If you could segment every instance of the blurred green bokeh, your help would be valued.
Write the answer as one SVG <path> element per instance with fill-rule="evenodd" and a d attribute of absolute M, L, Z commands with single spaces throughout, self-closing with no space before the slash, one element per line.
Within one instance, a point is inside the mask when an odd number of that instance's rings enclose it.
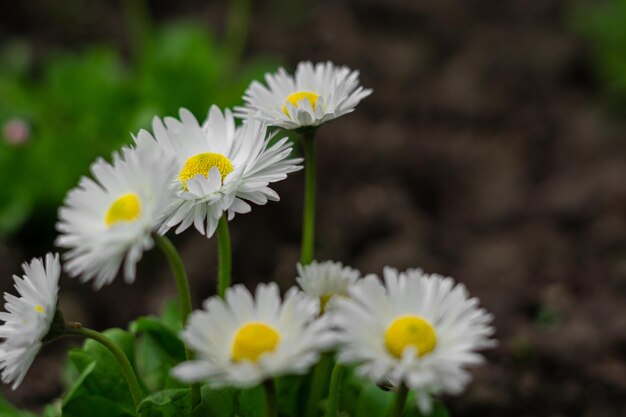
<path fill-rule="evenodd" d="M 600 3 L 582 3 L 574 7 L 569 17 L 574 29 L 586 39 L 591 59 L 590 63 L 594 72 L 602 83 L 602 88 L 615 109 L 622 113 L 626 113 L 626 0 L 608 0 Z"/>
<path fill-rule="evenodd" d="M 116 48 L 110 45 L 95 45 L 87 47 L 79 53 L 60 51 L 50 53 L 34 62 L 32 49 L 28 43 L 16 41 L 0 46 L 0 125 L 2 129 L 0 144 L 0 237 L 13 235 L 29 221 L 50 225 L 66 192 L 76 184 L 80 176 L 87 174 L 90 163 L 100 156 L 109 159 L 112 151 L 131 141 L 131 133 L 149 127 L 153 116 L 177 115 L 179 107 L 186 107 L 202 120 L 211 103 L 229 107 L 239 103 L 243 92 L 251 80 L 259 77 L 276 66 L 271 60 L 259 60 L 240 65 L 230 46 L 216 41 L 206 29 L 190 23 L 176 23 L 158 28 L 135 44 L 136 48 L 130 64 Z"/>

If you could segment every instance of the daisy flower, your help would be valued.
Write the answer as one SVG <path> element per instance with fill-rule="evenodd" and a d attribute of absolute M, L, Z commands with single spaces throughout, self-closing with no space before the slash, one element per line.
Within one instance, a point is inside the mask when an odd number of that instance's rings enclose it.
<path fill-rule="evenodd" d="M 156 117 L 153 122 L 154 138 L 146 131 L 140 132 L 139 139 L 146 137 L 176 160 L 173 179 L 177 192 L 177 199 L 167 212 L 161 233 L 165 233 L 171 228 L 177 226 L 176 233 L 182 232 L 193 224 L 198 231 L 209 237 L 213 235 L 223 214 L 227 213 L 229 221 L 238 213 L 248 213 L 251 209 L 249 202 L 262 205 L 270 200 L 279 201 L 279 195 L 270 188 L 269 184 L 285 179 L 287 174 L 301 169 L 301 159 L 289 159 L 292 148 L 286 137 L 272 144 L 272 137 L 267 137 L 267 127 L 258 120 L 249 120 L 240 127 L 236 127 L 232 113 L 228 109 L 223 112 L 215 105 L 209 110 L 207 119 L 202 126 L 188 110 L 180 109 L 180 120 L 168 117 L 162 121 Z"/>
<path fill-rule="evenodd" d="M 343 363 L 356 363 L 358 373 L 377 383 L 388 382 L 397 387 L 403 385 L 416 392 L 418 407 L 426 414 L 432 407 L 430 393 L 459 394 L 471 378 L 465 367 L 483 362 L 483 357 L 476 351 L 496 344 L 491 338 L 495 330 L 490 326 L 493 317 L 478 306 L 478 299 L 469 297 L 465 287 L 461 284 L 455 284 L 451 278 L 423 274 L 421 270 L 409 270 L 403 273 L 387 267 L 384 272 L 385 286 L 374 276 L 366 277 L 349 289 L 350 298 L 337 300 L 334 313 L 334 325 L 338 328 L 340 344 L 338 360 Z"/>
<path fill-rule="evenodd" d="M 298 284 L 306 294 L 320 299 L 320 309 L 323 314 L 331 299 L 335 296 L 348 297 L 348 288 L 355 283 L 360 276 L 359 271 L 350 267 L 344 266 L 339 262 L 328 261 L 322 262 L 314 261 L 307 265 L 297 264 L 298 276 L 296 279 Z"/>
<path fill-rule="evenodd" d="M 183 340 L 197 355 L 197 360 L 186 362 L 173 369 L 173 376 L 186 382 L 208 381 L 213 387 L 232 386 L 243 388 L 257 385 L 268 379 L 285 374 L 304 374 L 318 359 L 320 350 L 329 347 L 332 341 L 325 318 L 317 319 L 320 303 L 293 287 L 287 292 L 282 303 L 277 284 L 259 284 L 254 297 L 242 284 L 227 289 L 225 300 L 214 296 L 204 303 L 204 310 L 193 312 L 182 336 Z"/>
<path fill-rule="evenodd" d="M 131 284 L 135 278 L 136 263 L 140 260 L 144 251 L 152 248 L 154 244 L 151 234 L 159 228 L 164 211 L 171 203 L 174 197 L 174 191 L 169 184 L 174 173 L 175 163 L 159 150 L 145 141 L 138 139 L 136 149 L 125 148 L 118 154 L 114 154 L 112 164 L 100 158 L 90 167 L 94 179 L 83 177 L 76 188 L 70 191 L 60 212 L 57 230 L 61 233 L 55 244 L 70 250 L 63 256 L 66 260 L 65 268 L 72 277 L 80 276 L 83 282 L 93 279 L 96 290 L 113 281 L 123 262 L 125 280 Z"/>
<path fill-rule="evenodd" d="M 0 365 L 3 383 L 12 383 L 12 388 L 16 389 L 21 383 L 42 345 L 42 341 L 48 334 L 56 312 L 58 288 L 58 283 L 61 268 L 58 255 L 47 254 L 44 261 L 39 258 L 23 264 L 24 277 L 14 276 L 14 286 L 20 296 L 16 296 L 8 293 L 4 294 L 6 312 L 0 312 L 0 321 L 4 322 L 0 327 L 0 338 L 4 339 L 0 344 Z"/>
<path fill-rule="evenodd" d="M 253 81 L 244 95 L 245 106 L 235 108 L 235 115 L 240 118 L 246 118 L 252 116 L 262 119 L 270 125 L 277 126 L 287 129 L 295 129 L 308 126 L 317 126 L 353 111 L 360 101 L 372 93 L 372 89 L 364 89 L 359 82 L 359 72 L 351 70 L 344 66 L 336 66 L 330 62 L 313 64 L 309 62 L 302 62 L 298 64 L 294 77 L 290 75 L 281 67 L 276 74 L 265 74 L 266 86 L 257 81 Z"/>

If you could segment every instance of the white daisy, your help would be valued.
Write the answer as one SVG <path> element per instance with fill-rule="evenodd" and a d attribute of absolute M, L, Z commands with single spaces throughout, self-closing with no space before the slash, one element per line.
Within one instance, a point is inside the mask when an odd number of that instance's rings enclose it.
<path fill-rule="evenodd" d="M 301 169 L 301 159 L 289 159 L 292 148 L 286 137 L 272 144 L 272 137 L 267 137 L 267 127 L 259 121 L 250 120 L 240 127 L 235 127 L 235 121 L 230 110 L 225 110 L 223 114 L 217 106 L 210 108 L 207 121 L 201 127 L 193 115 L 186 108 L 180 111 L 180 121 L 169 117 L 164 119 L 164 124 L 159 118 L 154 118 L 153 127 L 156 143 L 147 131 L 140 132 L 139 138 L 148 138 L 176 160 L 176 172 L 171 180 L 175 183 L 178 198 L 168 211 L 161 233 L 165 233 L 171 228 L 178 225 L 176 232 L 181 233 L 193 224 L 197 230 L 209 237 L 213 235 L 221 216 L 226 212 L 230 221 L 236 213 L 247 213 L 252 209 L 248 202 L 263 205 L 270 200 L 279 201 L 279 195 L 270 188 L 269 184 L 285 179 L 287 174 Z"/>
<path fill-rule="evenodd" d="M 335 295 L 346 297 L 348 296 L 348 288 L 355 283 L 360 276 L 360 272 L 339 262 L 328 261 L 322 262 L 313 261 L 312 263 L 304 266 L 297 264 L 298 276 L 296 279 L 298 284 L 306 294 L 320 299 L 321 312 L 323 313 L 328 304 Z"/>
<path fill-rule="evenodd" d="M 15 296 L 8 293 L 4 294 L 6 312 L 0 312 L 0 321 L 4 322 L 0 327 L 0 338 L 4 339 L 0 344 L 0 369 L 2 369 L 2 383 L 12 383 L 12 388 L 16 389 L 21 383 L 42 345 L 42 341 L 48 333 L 56 312 L 58 288 L 58 283 L 61 268 L 58 255 L 47 254 L 44 261 L 39 258 L 23 264 L 24 277 L 14 276 L 14 286 L 20 296 Z"/>
<path fill-rule="evenodd" d="M 344 363 L 358 363 L 357 372 L 377 383 L 388 382 L 396 386 L 402 384 L 415 391 L 418 405 L 423 412 L 428 412 L 431 406 L 430 393 L 459 394 L 471 378 L 465 367 L 483 362 L 483 357 L 476 351 L 496 344 L 491 338 L 495 330 L 490 326 L 493 317 L 478 306 L 478 299 L 469 297 L 464 284 L 455 285 L 453 280 L 436 275 L 424 275 L 421 270 L 410 270 L 402 274 L 390 267 L 384 270 L 385 286 L 374 276 L 366 277 L 349 289 L 350 299 L 337 299 L 334 312 L 334 325 L 338 328 L 340 344 L 338 360 Z"/>
<path fill-rule="evenodd" d="M 313 64 L 309 62 L 300 62 L 297 67 L 294 78 L 289 74 L 281 67 L 276 74 L 266 74 L 265 79 L 268 87 L 254 80 L 244 94 L 245 107 L 235 107 L 235 116 L 241 118 L 246 118 L 253 116 L 263 120 L 270 125 L 277 126 L 287 129 L 295 129 L 307 126 L 318 126 L 326 122 L 353 111 L 360 101 L 372 93 L 371 89 L 364 89 L 359 83 L 359 72 L 351 70 L 344 66 L 339 67 L 330 62 Z"/>
<path fill-rule="evenodd" d="M 57 230 L 61 233 L 56 242 L 58 246 L 70 249 L 63 257 L 67 260 L 65 267 L 71 276 L 80 276 L 82 281 L 94 280 L 94 287 L 98 289 L 113 281 L 124 261 L 124 277 L 129 284 L 135 280 L 136 263 L 141 259 L 143 252 L 153 247 L 154 243 L 151 234 L 159 228 L 165 210 L 171 203 L 175 195 L 170 182 L 175 170 L 175 162 L 148 142 L 138 139 L 136 149 L 123 148 L 121 154 L 114 154 L 112 164 L 100 159 L 90 166 L 94 179 L 83 177 L 78 186 L 68 194 L 64 207 L 60 208 Z"/>
<path fill-rule="evenodd" d="M 261 284 L 257 287 L 255 297 L 241 284 L 228 289 L 224 300 L 218 297 L 212 297 L 203 304 L 206 311 L 197 311 L 192 314 L 182 337 L 186 344 L 197 353 L 197 360 L 186 362 L 174 368 L 173 375 L 184 382 L 206 381 L 214 387 L 233 386 L 241 388 L 255 386 L 267 379 L 286 374 L 304 374 L 318 359 L 320 351 L 330 346 L 333 338 L 327 330 L 328 324 L 325 318 L 317 319 L 320 303 L 293 287 L 287 292 L 282 303 L 276 283 Z"/>

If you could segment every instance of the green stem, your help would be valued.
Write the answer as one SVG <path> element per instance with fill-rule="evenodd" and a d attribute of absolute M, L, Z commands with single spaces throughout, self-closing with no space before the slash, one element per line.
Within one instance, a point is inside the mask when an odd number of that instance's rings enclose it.
<path fill-rule="evenodd" d="M 83 327 L 78 324 L 67 324 L 65 330 L 66 334 L 78 335 L 83 337 L 90 338 L 98 342 L 107 348 L 112 353 L 119 365 L 128 385 L 135 407 L 138 408 L 143 398 L 143 393 L 141 389 L 136 375 L 130 362 L 122 350 L 106 336 L 96 331 Z"/>
<path fill-rule="evenodd" d="M 277 395 L 274 382 L 270 378 L 263 383 L 263 387 L 265 392 L 266 402 L 266 417 L 278 417 L 278 406 Z"/>
<path fill-rule="evenodd" d="M 182 326 L 185 327 L 188 317 L 191 313 L 192 309 L 192 303 L 188 277 L 182 260 L 178 252 L 173 244 L 167 237 L 156 234 L 153 236 L 157 245 L 165 255 L 170 265 L 175 281 L 177 289 Z M 196 384 L 191 384 L 191 393 L 192 411 L 200 402 L 200 387 Z M 193 353 L 185 346 L 186 360 L 193 360 Z"/>
<path fill-rule="evenodd" d="M 219 266 L 218 275 L 218 295 L 223 298 L 226 290 L 231 284 L 232 257 L 231 254 L 231 243 L 228 222 L 225 214 L 220 218 L 217 230 Z"/>
<path fill-rule="evenodd" d="M 160 248 L 165 255 L 170 265 L 175 281 L 177 289 L 182 325 L 185 326 L 188 317 L 192 310 L 192 303 L 188 279 L 184 265 L 184 264 L 177 250 L 170 240 L 165 236 L 154 234 L 154 238 L 158 247 Z"/>
<path fill-rule="evenodd" d="M 316 170 L 315 141 L 314 139 L 316 128 L 308 128 L 302 132 L 302 146 L 304 155 L 305 173 L 305 182 L 302 235 L 301 254 L 301 264 L 304 265 L 311 263 L 314 257 L 315 229 Z"/>
<path fill-rule="evenodd" d="M 342 383 L 345 368 L 338 363 L 334 366 L 331 377 L 330 387 L 326 410 L 325 417 L 337 417 L 339 407 Z"/>
<path fill-rule="evenodd" d="M 409 390 L 406 385 L 402 383 L 398 388 L 398 390 L 394 399 L 394 402 L 389 414 L 387 415 L 390 417 L 401 417 L 403 413 L 407 399 Z"/>
<path fill-rule="evenodd" d="M 308 399 L 307 400 L 306 417 L 315 417 L 319 415 L 319 403 L 323 396 L 332 364 L 332 354 L 324 353 L 320 358 L 320 360 L 314 369 L 311 382 L 311 386 Z"/>

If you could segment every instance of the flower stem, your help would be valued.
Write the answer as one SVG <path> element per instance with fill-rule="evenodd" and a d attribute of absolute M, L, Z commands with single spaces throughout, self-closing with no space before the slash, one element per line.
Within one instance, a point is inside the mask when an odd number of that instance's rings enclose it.
<path fill-rule="evenodd" d="M 392 417 L 401 417 L 403 413 L 408 395 L 409 390 L 403 382 L 398 388 L 394 401 L 392 408 L 387 416 Z"/>
<path fill-rule="evenodd" d="M 186 325 L 187 319 L 192 310 L 192 304 L 188 277 L 182 260 L 178 252 L 172 243 L 167 237 L 159 235 L 155 233 L 154 238 L 158 247 L 160 248 L 167 258 L 174 276 L 177 289 L 182 326 Z M 191 384 L 191 393 L 192 411 L 200 402 L 200 387 L 196 384 Z M 189 360 L 193 359 L 193 353 L 185 346 L 186 359 Z"/>
<path fill-rule="evenodd" d="M 305 171 L 304 205 L 303 210 L 302 242 L 301 247 L 301 264 L 306 265 L 312 262 L 314 255 L 315 233 L 315 216 L 316 182 L 316 167 L 315 144 L 314 138 L 316 130 L 315 128 L 308 128 L 302 132 L 301 137 L 304 157 Z"/>
<path fill-rule="evenodd" d="M 188 317 L 192 310 L 192 306 L 191 297 L 188 279 L 184 265 L 178 252 L 170 240 L 165 236 L 154 234 L 154 238 L 158 247 L 160 248 L 167 258 L 174 276 L 178 294 L 179 305 L 181 316 L 182 325 L 185 326 Z"/>
<path fill-rule="evenodd" d="M 263 383 L 263 387 L 265 392 L 266 402 L 266 417 L 278 417 L 278 406 L 277 395 L 275 385 L 272 379 L 268 379 Z"/>
<path fill-rule="evenodd" d="M 230 234 L 226 215 L 222 215 L 219 221 L 217 230 L 218 246 L 219 269 L 218 274 L 218 295 L 223 298 L 226 290 L 231 284 L 231 277 L 232 263 Z"/>
<path fill-rule="evenodd" d="M 102 333 L 86 328 L 85 328 L 78 324 L 67 324 L 65 332 L 69 334 L 82 336 L 86 338 L 90 338 L 98 342 L 107 348 L 112 353 L 119 365 L 128 385 L 135 406 L 137 409 L 143 398 L 143 393 L 141 389 L 136 375 L 129 360 L 121 349 L 107 337 Z"/>
<path fill-rule="evenodd" d="M 332 363 L 332 355 L 328 353 L 324 353 L 320 358 L 319 362 L 314 368 L 311 382 L 311 386 L 308 399 L 307 398 L 306 417 L 314 417 L 318 416 L 319 404 L 322 398 Z"/>
<path fill-rule="evenodd" d="M 330 388 L 325 416 L 326 417 L 337 417 L 339 406 L 342 384 L 345 368 L 337 362 L 334 367 L 332 372 L 330 384 Z"/>

